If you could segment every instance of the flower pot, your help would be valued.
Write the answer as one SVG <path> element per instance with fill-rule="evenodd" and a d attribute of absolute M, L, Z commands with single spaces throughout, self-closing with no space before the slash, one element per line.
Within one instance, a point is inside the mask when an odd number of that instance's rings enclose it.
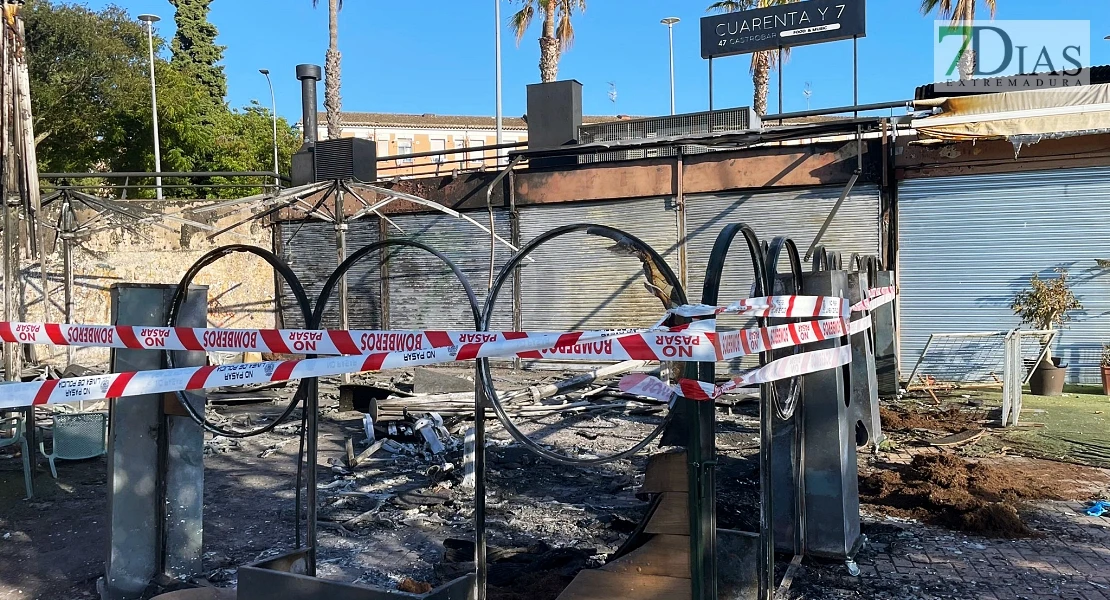
<path fill-rule="evenodd" d="M 1054 358 L 1052 362 L 1042 361 L 1034 370 L 1029 382 L 1031 393 L 1035 395 L 1048 396 L 1060 396 L 1063 390 L 1066 373 L 1066 365 L 1060 366 L 1058 359 Z"/>
<path fill-rule="evenodd" d="M 1102 365 L 1100 368 L 1104 395 L 1110 395 L 1110 366 Z"/>

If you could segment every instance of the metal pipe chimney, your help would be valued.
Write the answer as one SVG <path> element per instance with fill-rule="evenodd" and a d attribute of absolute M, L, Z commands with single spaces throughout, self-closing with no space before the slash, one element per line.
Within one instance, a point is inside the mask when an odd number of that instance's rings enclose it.
<path fill-rule="evenodd" d="M 311 64 L 301 64 L 296 66 L 296 76 L 301 83 L 303 140 L 305 146 L 314 146 L 317 140 L 318 131 L 317 116 L 318 107 L 317 94 L 317 83 L 322 77 L 322 70 L 320 66 Z"/>

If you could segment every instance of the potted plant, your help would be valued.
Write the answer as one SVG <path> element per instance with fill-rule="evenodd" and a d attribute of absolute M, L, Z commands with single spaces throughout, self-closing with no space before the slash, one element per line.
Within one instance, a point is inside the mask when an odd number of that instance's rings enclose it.
<path fill-rule="evenodd" d="M 1082 309 L 1082 305 L 1075 297 L 1069 287 L 1067 270 L 1059 268 L 1054 270 L 1060 275 L 1056 278 L 1045 280 L 1034 274 L 1030 281 L 1030 286 L 1016 295 L 1011 307 L 1015 314 L 1027 323 L 1039 330 L 1053 330 L 1071 320 L 1070 312 Z M 1062 393 L 1066 372 L 1066 365 L 1061 365 L 1059 358 L 1052 357 L 1051 346 L 1046 351 L 1044 359 L 1035 366 L 1030 382 L 1030 392 L 1036 395 L 1056 396 Z"/>
<path fill-rule="evenodd" d="M 1101 377 L 1104 395 L 1110 395 L 1110 343 L 1104 344 L 1100 363 Z"/>

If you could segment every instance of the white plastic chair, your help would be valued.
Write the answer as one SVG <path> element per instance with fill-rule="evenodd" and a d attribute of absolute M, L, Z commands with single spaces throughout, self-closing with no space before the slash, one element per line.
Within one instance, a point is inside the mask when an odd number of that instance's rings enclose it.
<path fill-rule="evenodd" d="M 33 495 L 31 467 L 30 462 L 30 450 L 24 432 L 24 417 L 16 415 L 4 417 L 0 414 L 0 448 L 20 444 L 26 490 L 28 500 Z"/>
<path fill-rule="evenodd" d="M 48 454 L 45 449 L 45 442 L 40 440 L 39 447 L 40 451 L 49 461 L 52 477 L 58 478 L 55 463 L 56 459 L 77 460 L 99 457 L 107 453 L 108 414 L 103 412 L 74 412 L 72 413 L 56 413 L 54 416 L 52 452 Z"/>

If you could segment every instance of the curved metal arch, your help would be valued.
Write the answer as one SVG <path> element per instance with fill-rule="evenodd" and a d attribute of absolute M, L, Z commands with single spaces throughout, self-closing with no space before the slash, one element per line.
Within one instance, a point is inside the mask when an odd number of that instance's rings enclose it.
<path fill-rule="evenodd" d="M 674 290 L 673 299 L 678 304 L 685 304 L 687 300 L 681 282 L 662 257 L 649 245 L 629 233 L 607 226 L 592 224 L 572 224 L 552 229 L 536 237 L 523 247 L 502 267 L 487 295 L 478 330 L 485 331 L 489 327 L 498 296 L 504 285 L 523 261 L 540 246 L 556 238 L 575 232 L 584 232 L 588 235 L 603 237 L 619 243 L 625 243 L 647 255 Z M 502 424 L 514 439 L 535 453 L 556 463 L 574 465 L 598 465 L 634 455 L 659 436 L 670 422 L 673 413 L 669 412 L 657 428 L 641 441 L 629 448 L 611 455 L 588 459 L 574 458 L 549 450 L 531 439 L 518 428 L 509 417 L 494 386 L 488 360 L 481 358 L 478 362 L 478 377 L 487 397 Z"/>

